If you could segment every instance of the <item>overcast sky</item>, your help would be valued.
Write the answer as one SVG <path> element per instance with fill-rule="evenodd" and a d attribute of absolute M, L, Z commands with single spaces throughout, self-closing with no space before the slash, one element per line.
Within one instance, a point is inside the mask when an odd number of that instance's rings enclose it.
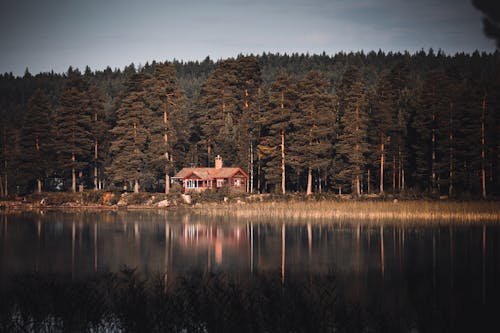
<path fill-rule="evenodd" d="M 162 0 L 0 0 L 0 73 L 12 71 L 15 75 L 22 75 L 27 66 L 32 74 L 48 71 L 65 72 L 70 65 L 83 69 L 88 65 L 93 69 L 121 68 L 131 63 L 140 64 L 154 60 L 201 60 L 208 56 L 214 59 L 234 57 L 241 53 L 281 52 L 320 53 L 334 54 L 340 51 L 380 50 L 387 51 L 414 51 L 431 48 L 443 50 L 447 53 L 482 51 L 495 51 L 495 42 L 483 36 L 481 22 L 481 13 L 474 9 L 470 0 Z"/>

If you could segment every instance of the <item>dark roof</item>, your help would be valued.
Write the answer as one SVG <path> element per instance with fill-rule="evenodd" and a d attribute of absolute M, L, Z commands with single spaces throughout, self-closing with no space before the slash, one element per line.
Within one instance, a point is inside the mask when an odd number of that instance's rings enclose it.
<path fill-rule="evenodd" d="M 245 177 L 248 178 L 248 176 L 241 168 L 233 167 L 228 168 L 222 167 L 224 168 L 184 168 L 177 173 L 173 178 L 183 179 L 193 174 L 199 178 L 203 179 L 229 178 L 232 177 L 239 172 Z"/>

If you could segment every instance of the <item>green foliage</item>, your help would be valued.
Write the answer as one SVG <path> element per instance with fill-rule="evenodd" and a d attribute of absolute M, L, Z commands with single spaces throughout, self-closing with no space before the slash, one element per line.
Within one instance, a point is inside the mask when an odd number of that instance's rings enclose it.
<path fill-rule="evenodd" d="M 337 90 L 337 97 L 340 119 L 340 134 L 335 144 L 336 151 L 343 163 L 342 169 L 338 168 L 336 174 L 339 180 L 344 182 L 352 186 L 352 192 L 358 195 L 361 193 L 360 184 L 363 178 L 367 161 L 367 155 L 369 150 L 368 141 L 368 117 L 366 106 L 365 85 L 360 72 L 356 67 L 350 66 L 343 75 L 341 83 Z"/>
<path fill-rule="evenodd" d="M 54 161 L 55 158 L 53 117 L 52 107 L 48 98 L 43 91 L 37 90 L 29 100 L 28 107 L 24 117 L 23 124 L 19 138 L 17 164 L 18 168 L 17 173 L 19 180 L 19 184 L 23 187 L 34 184 L 37 179 L 41 182 L 53 172 L 56 168 Z"/>
<path fill-rule="evenodd" d="M 221 189 L 213 190 L 207 190 L 199 192 L 194 192 L 190 193 L 192 200 L 193 203 L 198 203 L 215 202 L 220 203 L 224 202 L 225 198 L 229 199 L 233 197 L 232 196 L 230 192 L 229 192 L 227 188 L 219 188 Z"/>
<path fill-rule="evenodd" d="M 441 52 L 421 51 L 412 54 L 375 52 L 340 53 L 335 55 L 281 54 L 266 54 L 214 61 L 208 58 L 201 62 L 148 63 L 139 68 L 132 64 L 123 69 L 94 71 L 87 67 L 82 75 L 78 69 L 70 68 L 65 74 L 27 72 L 22 78 L 7 73 L 0 76 L 0 195 L 35 191 L 36 180 L 51 177 L 69 179 L 72 173 L 84 188 L 123 187 L 133 188 L 136 178 L 142 190 L 163 191 L 166 173 L 171 176 L 183 167 L 212 165 L 214 156 L 220 154 L 227 165 L 239 166 L 254 176 L 253 188 L 260 192 L 281 191 L 282 168 L 285 164 L 287 190 L 302 191 L 307 187 L 309 167 L 311 171 L 313 192 L 330 191 L 346 193 L 373 191 L 380 182 L 381 143 L 385 142 L 384 189 L 391 194 L 412 190 L 433 192 L 437 195 L 465 196 L 474 197 L 481 194 L 483 169 L 487 196 L 500 194 L 499 162 L 499 53 L 458 54 L 449 57 Z M 30 150 L 35 135 L 43 137 L 41 147 L 54 146 L 43 153 Z M 481 136 L 483 101 L 485 138 L 483 159 Z M 355 101 L 358 100 L 361 123 L 357 131 Z M 284 164 L 281 158 L 281 138 L 284 137 Z M 48 127 L 43 113 L 52 113 Z"/>
<path fill-rule="evenodd" d="M 111 162 L 106 171 L 114 182 L 120 184 L 136 181 L 144 188 L 152 189 L 156 187 L 161 174 L 171 174 L 174 169 L 174 157 L 183 157 L 186 135 L 184 127 L 183 109 L 185 102 L 184 94 L 177 86 L 174 68 L 168 64 L 156 64 L 153 74 L 134 74 L 127 83 L 127 90 L 122 93 L 117 101 L 116 124 L 111 131 L 113 137 L 110 148 Z"/>

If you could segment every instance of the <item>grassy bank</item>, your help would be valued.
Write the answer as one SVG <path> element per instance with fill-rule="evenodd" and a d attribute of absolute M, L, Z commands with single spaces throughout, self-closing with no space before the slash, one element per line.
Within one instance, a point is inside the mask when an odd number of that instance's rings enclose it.
<path fill-rule="evenodd" d="M 100 191 L 86 191 L 81 193 L 42 193 L 0 202 L 0 208 L 13 210 L 82 208 L 103 209 L 187 209 L 208 216 L 216 217 L 225 216 L 235 219 L 273 220 L 290 222 L 307 220 L 312 221 L 379 221 L 420 221 L 429 222 L 433 221 L 482 222 L 500 222 L 500 203 L 496 201 L 461 201 L 417 199 L 405 200 L 375 196 L 363 196 L 359 198 L 352 198 L 348 196 L 310 197 L 300 194 L 278 195 L 251 195 L 229 196 L 216 192 L 197 193 L 190 196 L 188 200 L 179 193 L 174 193 L 167 195 L 159 193 L 119 193 Z"/>
<path fill-rule="evenodd" d="M 203 205 L 199 207 L 204 213 L 213 216 L 224 215 L 243 219 L 275 219 L 288 221 L 301 220 L 334 220 L 341 221 L 358 220 L 383 221 L 418 221 L 430 222 L 434 221 L 481 222 L 487 221 L 492 222 L 500 222 L 500 208 L 498 202 L 485 202 L 411 201 L 401 201 L 397 202 L 387 201 L 329 201 L 302 201 L 280 202 L 242 202 L 232 205 Z"/>

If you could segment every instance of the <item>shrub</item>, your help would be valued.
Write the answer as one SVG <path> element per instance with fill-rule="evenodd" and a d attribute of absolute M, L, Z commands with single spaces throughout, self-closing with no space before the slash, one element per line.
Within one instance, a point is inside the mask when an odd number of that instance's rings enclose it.
<path fill-rule="evenodd" d="M 127 202 L 128 204 L 137 205 L 145 204 L 152 199 L 152 194 L 148 192 L 140 192 L 138 193 L 132 193 L 128 194 L 127 198 Z"/>

